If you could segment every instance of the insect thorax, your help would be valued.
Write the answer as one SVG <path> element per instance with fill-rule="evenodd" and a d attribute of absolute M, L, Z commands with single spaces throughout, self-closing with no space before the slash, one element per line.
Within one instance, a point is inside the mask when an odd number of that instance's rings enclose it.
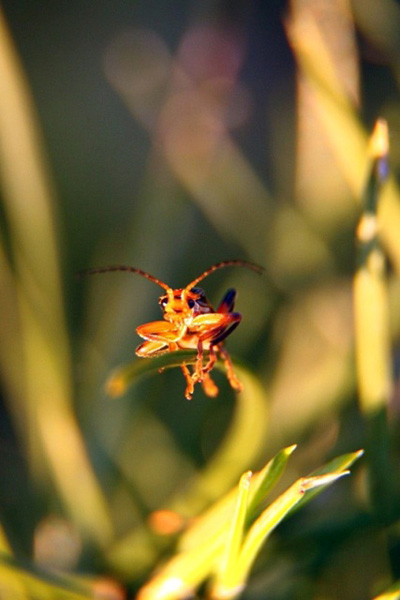
<path fill-rule="evenodd" d="M 214 312 L 213 308 L 209 303 L 203 290 L 196 287 L 191 289 L 183 288 L 171 290 L 166 294 L 162 295 L 159 299 L 159 304 L 163 312 L 164 318 L 171 322 L 178 322 L 187 320 L 188 317 L 194 317 L 200 314 Z"/>

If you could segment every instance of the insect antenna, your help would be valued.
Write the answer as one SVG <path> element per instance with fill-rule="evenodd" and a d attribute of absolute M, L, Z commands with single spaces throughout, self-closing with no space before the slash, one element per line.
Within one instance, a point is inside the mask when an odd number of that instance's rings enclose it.
<path fill-rule="evenodd" d="M 209 268 L 205 271 L 198 277 L 189 284 L 187 285 L 185 289 L 189 290 L 206 277 L 213 272 L 218 269 L 231 266 L 240 266 L 248 268 L 260 274 L 265 270 L 263 268 L 251 262 L 243 260 L 226 260 L 215 264 Z"/>
<path fill-rule="evenodd" d="M 108 266 L 96 268 L 92 268 L 78 272 L 78 277 L 89 275 L 120 271 L 129 272 L 137 274 L 155 283 L 167 291 L 171 288 L 168 285 L 146 272 L 140 269 L 133 267 L 125 265 L 111 265 L 113 266 Z"/>

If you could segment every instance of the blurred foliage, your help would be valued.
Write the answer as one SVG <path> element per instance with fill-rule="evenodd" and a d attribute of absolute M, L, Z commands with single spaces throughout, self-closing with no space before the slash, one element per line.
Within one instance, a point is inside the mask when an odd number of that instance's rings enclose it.
<path fill-rule="evenodd" d="M 400 326 L 400 195 L 397 183 L 400 169 L 400 6 L 393 0 L 292 0 L 288 2 L 105 2 L 56 3 L 4 0 L 0 17 L 0 290 L 1 455 L 0 460 L 0 595 L 12 598 L 132 598 L 192 529 L 200 512 L 214 510 L 247 469 L 259 469 L 282 448 L 298 444 L 272 501 L 301 477 L 337 456 L 367 449 L 353 473 L 279 525 L 255 564 L 242 598 L 354 600 L 397 597 L 400 577 L 399 494 L 399 412 L 398 353 Z M 196 389 L 192 402 L 184 400 L 184 383 L 179 368 L 163 369 L 172 357 L 161 357 L 159 362 L 133 360 L 137 325 L 159 318 L 155 285 L 124 273 L 76 281 L 75 272 L 93 266 L 127 263 L 148 271 L 174 287 L 183 286 L 212 264 L 230 258 L 246 258 L 266 267 L 263 278 L 244 270 L 224 270 L 203 281 L 210 302 L 217 304 L 227 287 L 237 287 L 243 322 L 227 342 L 245 390 L 236 396 L 218 370 L 219 397 L 214 401 Z M 367 140 L 378 116 L 389 124 L 390 157 L 375 154 Z M 106 385 L 113 372 L 133 379 L 124 396 L 110 401 Z M 245 477 L 238 512 L 245 505 Z M 388 176 L 376 167 L 382 158 Z"/>

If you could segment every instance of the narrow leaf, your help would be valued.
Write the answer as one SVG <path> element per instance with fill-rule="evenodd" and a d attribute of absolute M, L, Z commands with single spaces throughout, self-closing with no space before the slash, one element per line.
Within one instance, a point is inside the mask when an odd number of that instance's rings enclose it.
<path fill-rule="evenodd" d="M 374 599 L 372 600 L 399 600 L 400 598 L 400 581 L 397 581 L 396 583 L 387 590 L 378 596 L 374 597 Z"/>
<path fill-rule="evenodd" d="M 243 587 L 245 583 L 251 568 L 259 552 L 262 545 L 270 534 L 277 526 L 300 501 L 306 493 L 310 493 L 317 488 L 325 488 L 339 478 L 346 474 L 346 471 L 341 473 L 332 473 L 324 475 L 299 479 L 262 513 L 252 526 L 249 531 L 244 542 L 235 571 L 236 578 L 232 582 L 232 592 Z M 235 593 L 233 593 L 232 598 L 235 597 Z M 225 598 L 230 597 L 225 594 Z"/>
<path fill-rule="evenodd" d="M 235 509 L 232 521 L 229 530 L 227 538 L 227 542 L 220 566 L 217 569 L 217 574 L 214 584 L 214 589 L 218 590 L 218 595 L 223 597 L 225 589 L 231 589 L 232 585 L 231 580 L 235 578 L 235 571 L 244 532 L 244 527 L 245 523 L 250 483 L 252 474 L 250 471 L 242 475 L 239 483 Z"/>
<path fill-rule="evenodd" d="M 71 577 L 56 574 L 47 572 L 31 565 L 25 564 L 15 560 L 9 555 L 4 553 L 0 553 L 0 593 L 6 589 L 8 584 L 13 582 L 17 576 L 21 584 L 32 597 L 51 600 L 55 598 L 62 600 L 90 600 L 93 596 L 93 592 L 90 587 L 85 585 Z M 15 599 L 21 600 L 27 597 L 23 594 L 15 596 Z"/>
<path fill-rule="evenodd" d="M 361 449 L 353 453 L 345 454 L 335 458 L 313 472 L 308 476 L 311 478 L 317 476 L 322 476 L 326 474 L 335 474 L 339 476 L 348 473 L 348 468 L 354 464 L 363 454 L 364 450 Z M 308 491 L 292 511 L 296 511 L 322 492 L 324 488 L 318 487 Z"/>
<path fill-rule="evenodd" d="M 296 445 L 292 445 L 278 452 L 272 460 L 259 472 L 252 478 L 249 499 L 248 520 L 253 519 L 260 510 L 262 505 L 265 501 L 266 497 L 276 484 L 281 476 L 286 466 L 288 459 L 296 448 Z"/>
<path fill-rule="evenodd" d="M 116 368 L 110 376 L 105 385 L 107 393 L 113 398 L 119 397 L 126 393 L 131 385 L 135 382 L 136 378 L 153 372 L 184 365 L 195 364 L 197 353 L 192 350 L 180 350 L 173 352 L 168 352 L 162 355 L 149 359 L 137 359 L 131 362 Z"/>
<path fill-rule="evenodd" d="M 187 549 L 198 546 L 205 540 L 209 539 L 211 535 L 221 535 L 229 526 L 231 522 L 235 503 L 237 496 L 237 486 L 227 494 L 196 520 L 192 526 L 182 536 L 180 544 L 181 549 Z M 246 519 L 246 524 L 249 524 L 249 519 L 253 518 L 257 513 L 266 496 L 275 485 L 283 472 L 289 458 L 296 446 L 292 446 L 279 451 L 274 458 L 270 460 L 262 470 L 254 474 L 251 478 L 248 499 L 248 507 Z"/>

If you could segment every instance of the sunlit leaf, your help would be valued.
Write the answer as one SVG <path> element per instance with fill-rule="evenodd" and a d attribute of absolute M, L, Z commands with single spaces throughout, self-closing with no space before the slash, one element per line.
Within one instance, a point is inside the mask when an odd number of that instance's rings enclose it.
<path fill-rule="evenodd" d="M 18 323 L 19 353 L 24 359 L 17 365 L 15 356 L 10 352 L 0 354 L 5 363 L 3 369 L 16 377 L 15 389 L 24 389 L 18 415 L 18 426 L 24 431 L 30 464 L 36 480 L 55 482 L 60 500 L 85 533 L 100 543 L 105 543 L 111 536 L 112 526 L 103 494 L 92 467 L 72 406 L 72 387 L 70 350 L 63 303 L 56 223 L 54 217 L 54 193 L 42 147 L 42 137 L 28 83 L 2 12 L 0 12 L 0 163 L 3 209 L 6 217 L 14 270 L 15 301 Z"/>
<path fill-rule="evenodd" d="M 268 491 L 268 476 L 276 482 L 283 467 L 294 448 L 290 447 L 281 452 L 259 473 L 252 477 L 247 472 L 243 475 L 239 484 L 218 505 L 201 516 L 184 537 L 185 542 L 180 545 L 179 551 L 142 589 L 139 595 L 140 600 L 176 600 L 192 593 L 203 580 L 212 578 L 211 598 L 235 598 L 244 588 L 250 571 L 262 545 L 279 523 L 308 495 L 310 500 L 317 490 L 321 491 L 341 477 L 350 473 L 344 468 L 356 460 L 361 453 L 350 454 L 339 457 L 330 463 L 336 471 L 326 472 L 330 465 L 322 466 L 323 473 L 299 479 L 262 512 L 258 518 L 249 526 L 249 507 L 255 511 L 255 501 L 262 503 L 261 489 Z M 258 476 L 259 480 L 252 487 L 253 479 Z"/>
<path fill-rule="evenodd" d="M 43 600 L 56 598 L 60 600 L 85 600 L 93 599 L 93 592 L 90 587 L 85 585 L 70 577 L 47 572 L 38 569 L 30 565 L 23 565 L 16 561 L 9 555 L 2 553 L 0 556 L 0 594 L 10 592 L 13 583 L 17 578 L 23 588 L 30 597 L 39 598 Z M 25 596 L 22 592 L 20 595 L 12 596 L 16 600 L 24 600 Z"/>
<path fill-rule="evenodd" d="M 331 474 L 341 475 L 348 472 L 348 469 L 365 453 L 362 449 L 355 452 L 342 455 L 333 459 L 321 467 L 317 469 L 310 474 L 310 477 L 318 477 Z M 307 492 L 294 509 L 295 511 L 323 491 L 323 488 L 317 487 L 308 490 Z"/>
<path fill-rule="evenodd" d="M 184 365 L 193 365 L 196 361 L 197 352 L 191 350 L 180 350 L 173 352 L 169 352 L 157 357 L 145 359 L 137 359 L 125 365 L 119 367 L 115 369 L 106 382 L 106 390 L 112 398 L 116 398 L 126 393 L 130 386 L 134 384 L 137 378 L 146 375 L 166 369 L 178 367 Z"/>
<path fill-rule="evenodd" d="M 399 600 L 400 598 L 400 582 L 397 582 L 387 590 L 381 594 L 380 593 L 377 597 L 376 595 L 373 600 Z"/>
<path fill-rule="evenodd" d="M 236 564 L 232 566 L 230 573 L 226 574 L 222 582 L 217 580 L 213 594 L 213 598 L 235 598 L 243 589 L 250 571 L 264 542 L 281 521 L 285 518 L 307 493 L 318 488 L 323 489 L 344 475 L 348 474 L 348 472 L 334 474 L 332 473 L 324 475 L 299 479 L 263 512 L 250 528 L 244 540 L 243 545 Z"/>
<path fill-rule="evenodd" d="M 179 544 L 180 550 L 188 550 L 191 548 L 196 548 L 199 544 L 210 541 L 210 537 L 225 535 L 229 528 L 231 521 L 235 503 L 237 500 L 237 486 L 235 488 L 200 516 L 202 517 L 196 520 L 181 537 Z M 255 517 L 260 510 L 270 490 L 275 486 L 283 472 L 290 456 L 296 447 L 292 446 L 282 450 L 261 470 L 251 476 L 248 498 L 248 506 L 246 518 L 246 525 Z"/>

